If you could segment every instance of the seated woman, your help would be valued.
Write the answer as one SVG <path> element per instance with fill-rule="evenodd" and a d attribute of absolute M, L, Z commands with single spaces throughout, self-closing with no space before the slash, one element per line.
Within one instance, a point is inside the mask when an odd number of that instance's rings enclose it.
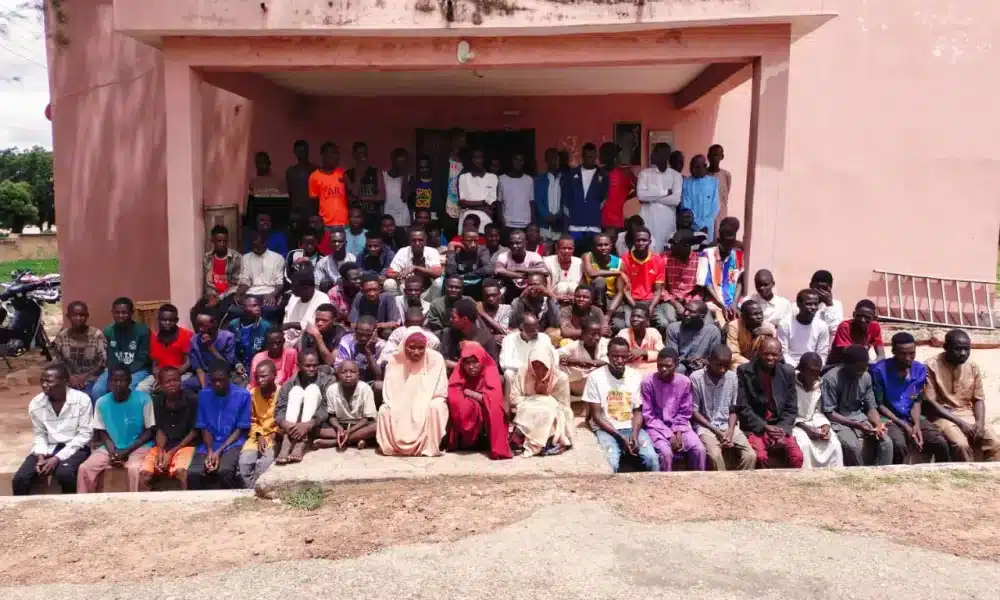
<path fill-rule="evenodd" d="M 508 439 L 508 423 L 504 407 L 503 390 L 497 365 L 493 359 L 479 343 L 466 341 L 462 345 L 458 368 L 454 369 L 449 382 L 447 399 L 450 418 L 448 425 L 447 446 L 449 450 L 475 449 L 483 439 L 489 446 L 489 456 L 492 460 L 513 458 Z M 541 351 L 552 354 L 551 348 L 546 348 Z"/>
<path fill-rule="evenodd" d="M 630 327 L 619 331 L 616 336 L 627 341 L 631 353 L 629 359 L 630 366 L 643 374 L 653 373 L 657 370 L 656 363 L 658 353 L 664 346 L 661 334 L 654 328 L 649 326 L 649 310 L 647 304 L 639 303 L 634 306 L 630 316 Z"/>
<path fill-rule="evenodd" d="M 511 437 L 511 445 L 523 449 L 524 456 L 559 454 L 572 445 L 572 429 L 574 425 L 574 416 L 570 402 L 570 387 L 568 375 L 557 368 L 554 353 L 547 349 L 536 346 L 529 354 L 527 366 L 521 369 L 518 376 L 510 390 L 510 405 L 514 415 L 513 419 L 514 431 Z"/>
<path fill-rule="evenodd" d="M 427 348 L 427 337 L 420 327 L 411 327 L 397 350 L 389 359 L 384 372 L 383 401 L 376 418 L 376 438 L 381 452 L 386 455 L 403 456 L 439 456 L 443 454 L 441 444 L 448 423 L 447 384 L 445 361 L 439 352 Z"/>

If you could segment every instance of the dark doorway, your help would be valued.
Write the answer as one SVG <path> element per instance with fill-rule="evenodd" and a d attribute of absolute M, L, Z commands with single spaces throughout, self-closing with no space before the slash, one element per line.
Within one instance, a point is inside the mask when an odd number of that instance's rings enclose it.
<path fill-rule="evenodd" d="M 515 152 L 522 152 L 525 156 L 525 171 L 533 176 L 537 168 L 535 152 L 535 129 L 530 129 L 516 130 L 470 131 L 466 132 L 467 148 L 480 148 L 484 151 L 488 167 L 491 160 L 496 159 L 500 161 L 502 173 L 508 171 L 510 156 Z M 416 143 L 417 153 L 429 155 L 434 166 L 439 169 L 442 165 L 446 166 L 450 149 L 450 130 L 416 129 Z"/>

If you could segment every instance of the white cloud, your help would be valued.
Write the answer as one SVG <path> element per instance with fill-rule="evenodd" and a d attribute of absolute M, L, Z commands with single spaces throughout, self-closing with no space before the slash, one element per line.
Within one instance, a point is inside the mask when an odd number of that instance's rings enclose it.
<path fill-rule="evenodd" d="M 12 146 L 27 147 L 38 145 L 48 148 L 52 146 L 51 124 L 44 115 L 45 108 L 49 101 L 49 95 L 45 43 L 42 24 L 37 14 L 32 10 L 22 11 L 26 18 L 6 23 L 7 32 L 0 35 L 0 107 L 0 149 Z M 0 0 L 0 14 L 17 9 L 25 0 Z"/>

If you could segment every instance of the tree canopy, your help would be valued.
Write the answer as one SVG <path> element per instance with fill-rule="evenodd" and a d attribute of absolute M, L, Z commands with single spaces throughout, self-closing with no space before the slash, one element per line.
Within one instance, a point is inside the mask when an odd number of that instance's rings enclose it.
<path fill-rule="evenodd" d="M 36 224 L 41 226 L 43 222 L 52 223 L 54 206 L 52 152 L 41 147 L 35 147 L 30 149 L 7 148 L 0 151 L 0 226 L 11 228 L 18 233 L 28 224 Z"/>

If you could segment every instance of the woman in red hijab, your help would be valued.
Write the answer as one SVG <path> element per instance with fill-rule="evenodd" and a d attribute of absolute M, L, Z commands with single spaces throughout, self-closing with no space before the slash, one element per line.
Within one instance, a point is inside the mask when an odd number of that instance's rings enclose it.
<path fill-rule="evenodd" d="M 458 366 L 449 378 L 448 397 L 449 419 L 446 438 L 448 450 L 473 449 L 482 440 L 489 444 L 489 456 L 492 460 L 513 458 L 508 439 L 508 424 L 503 405 L 503 390 L 497 366 L 493 359 L 480 344 L 473 342 L 463 342 Z"/>

